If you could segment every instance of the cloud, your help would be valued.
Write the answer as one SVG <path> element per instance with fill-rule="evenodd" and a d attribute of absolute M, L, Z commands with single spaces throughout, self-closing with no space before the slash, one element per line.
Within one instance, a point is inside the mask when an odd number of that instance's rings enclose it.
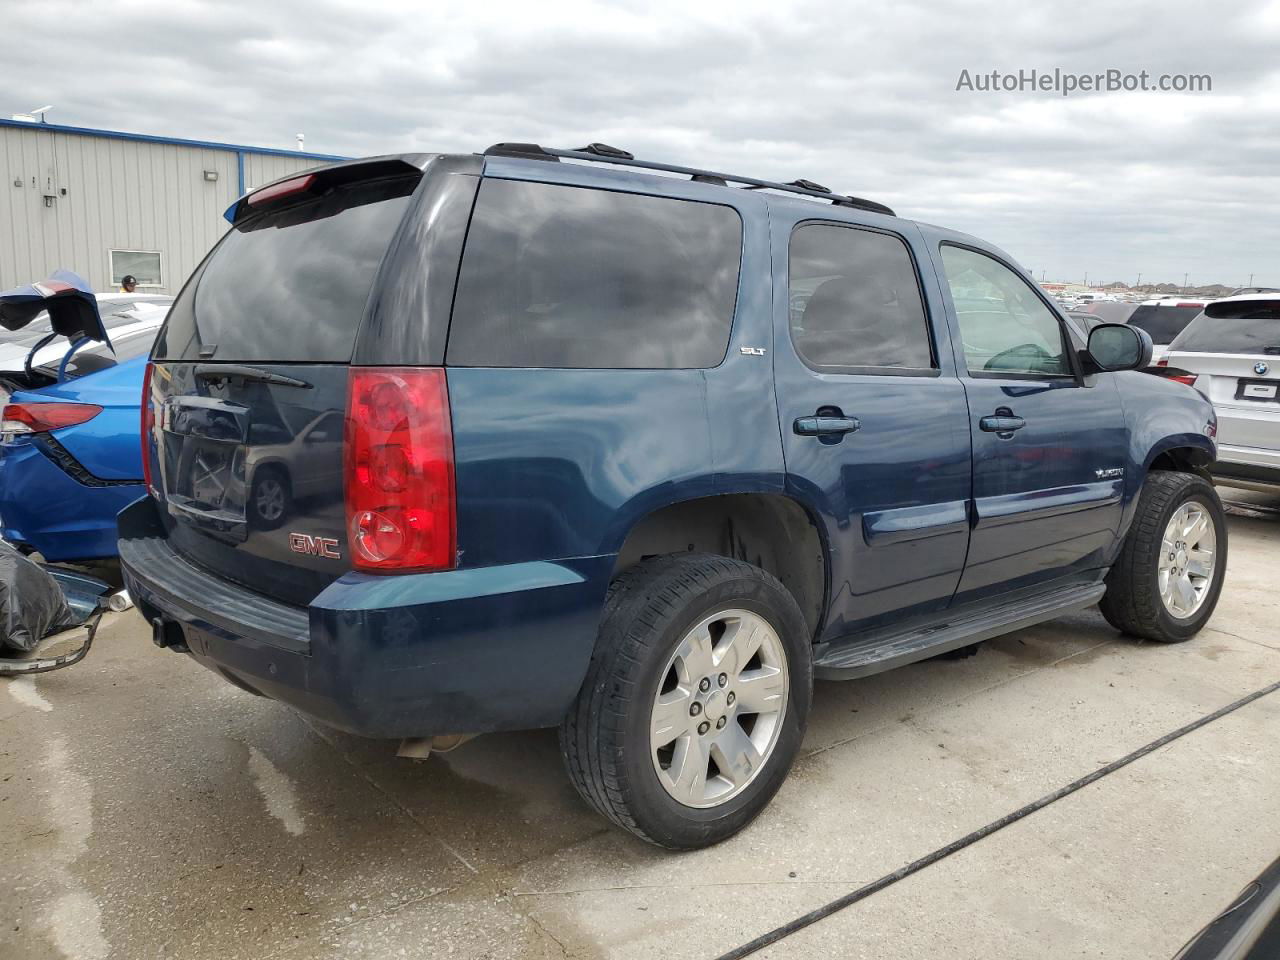
<path fill-rule="evenodd" d="M 787 180 L 802 176 L 895 206 L 901 214 L 982 235 L 1048 277 L 1176 280 L 1280 283 L 1280 64 L 1274 56 L 1280 13 L 1276 0 L 1224 8 L 1185 2 L 1029 4 L 1021 2 L 868 5 L 742 2 L 491 4 L 361 2 L 207 3 L 141 0 L 107 5 L 9 0 L 6 33 L 29 40 L 9 45 L 4 68 L 9 113 L 52 101 L 50 120 L 106 128 L 288 147 L 302 131 L 311 150 L 356 155 L 408 149 L 474 151 L 500 140 L 526 140 L 573 147 L 593 139 L 618 144 L 642 156 Z M 1210 74 L 1209 93 L 980 93 L 955 90 L 959 73 L 1058 69 L 1082 74 L 1107 71 Z"/>

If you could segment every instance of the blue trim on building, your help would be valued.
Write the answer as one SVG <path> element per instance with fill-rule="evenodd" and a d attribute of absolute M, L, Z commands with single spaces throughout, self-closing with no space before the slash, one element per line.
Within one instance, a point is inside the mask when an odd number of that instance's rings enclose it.
<path fill-rule="evenodd" d="M 328 162 L 352 159 L 345 156 L 320 154 L 294 150 L 249 146 L 210 141 L 195 140 L 54 124 L 0 119 L 0 127 L 4 127 L 151 143 L 234 152 L 238 153 L 241 172 L 241 194 L 243 194 L 243 154 L 293 157 Z"/>

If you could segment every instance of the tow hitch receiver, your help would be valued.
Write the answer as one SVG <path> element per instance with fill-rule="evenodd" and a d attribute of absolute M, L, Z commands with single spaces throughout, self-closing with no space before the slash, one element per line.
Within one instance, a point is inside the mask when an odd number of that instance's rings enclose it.
<path fill-rule="evenodd" d="M 153 642 L 157 647 L 171 650 L 178 653 L 190 652 L 181 627 L 177 622 L 166 620 L 162 617 L 156 617 L 151 620 Z"/>

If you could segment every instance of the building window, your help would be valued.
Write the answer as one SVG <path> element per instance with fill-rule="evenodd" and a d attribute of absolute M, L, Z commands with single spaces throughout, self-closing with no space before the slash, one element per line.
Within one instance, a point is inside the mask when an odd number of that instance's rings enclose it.
<path fill-rule="evenodd" d="M 117 250 L 110 251 L 111 284 L 118 287 L 125 275 L 132 275 L 136 280 L 139 287 L 161 287 L 163 283 L 160 251 Z"/>

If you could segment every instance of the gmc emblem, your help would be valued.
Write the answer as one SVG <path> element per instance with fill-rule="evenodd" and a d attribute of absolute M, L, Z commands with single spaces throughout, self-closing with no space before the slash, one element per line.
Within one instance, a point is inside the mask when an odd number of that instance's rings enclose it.
<path fill-rule="evenodd" d="M 289 547 L 293 552 L 333 559 L 340 559 L 338 542 L 335 538 L 317 537 L 301 533 L 291 532 L 289 536 Z"/>

